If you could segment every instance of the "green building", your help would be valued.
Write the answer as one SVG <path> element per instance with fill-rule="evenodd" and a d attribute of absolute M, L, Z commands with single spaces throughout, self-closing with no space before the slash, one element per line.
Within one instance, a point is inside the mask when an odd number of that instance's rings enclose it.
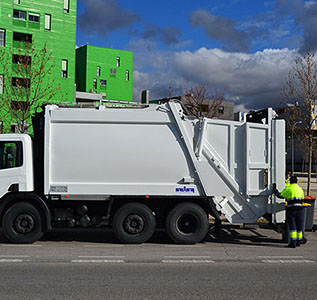
<path fill-rule="evenodd" d="M 45 42 L 48 53 L 52 54 L 51 62 L 54 66 L 50 74 L 46 78 L 44 84 L 48 84 L 51 78 L 55 78 L 54 84 L 61 89 L 56 95 L 54 101 L 74 101 L 75 87 L 75 58 L 76 36 L 76 24 L 77 0 L 0 0 L 0 47 L 11 49 L 16 53 L 23 53 L 23 48 L 27 45 L 32 44 L 36 50 L 43 49 Z M 3 70 L 0 69 L 0 94 L 5 92 L 3 87 L 4 81 Z M 12 57 L 12 70 L 18 62 L 18 59 Z M 17 82 L 13 80 L 14 75 L 12 72 L 12 86 Z M 32 57 L 24 60 L 24 63 L 29 60 L 31 65 Z M 25 79 L 20 79 L 20 82 L 25 82 Z"/>
<path fill-rule="evenodd" d="M 133 53 L 129 51 L 118 50 L 93 46 L 89 45 L 86 45 L 76 49 L 76 90 L 80 92 L 101 93 L 103 99 L 127 101 L 132 101 L 133 79 Z"/>

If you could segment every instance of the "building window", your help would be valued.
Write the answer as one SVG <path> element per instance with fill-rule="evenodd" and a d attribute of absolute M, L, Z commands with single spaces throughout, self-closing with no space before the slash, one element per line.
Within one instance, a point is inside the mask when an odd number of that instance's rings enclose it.
<path fill-rule="evenodd" d="M 26 78 L 24 78 L 12 77 L 12 85 L 13 87 L 26 88 L 30 88 L 30 79 Z"/>
<path fill-rule="evenodd" d="M 26 11 L 23 11 L 14 9 L 13 12 L 13 18 L 22 20 L 26 20 Z"/>
<path fill-rule="evenodd" d="M 116 60 L 116 66 L 119 67 L 120 67 L 120 57 L 117 57 Z"/>
<path fill-rule="evenodd" d="M 100 86 L 104 87 L 107 86 L 107 80 L 100 80 Z"/>
<path fill-rule="evenodd" d="M 30 104 L 28 102 L 24 101 L 11 101 L 11 110 L 19 111 L 18 110 L 26 111 L 30 108 Z"/>
<path fill-rule="evenodd" d="M 4 141 L 0 142 L 0 169 L 6 169 L 10 168 L 19 167 L 23 165 L 23 159 L 22 142 L 18 141 L 17 142 L 7 141 Z M 16 125 L 12 124 L 11 125 L 11 133 L 13 128 L 15 130 L 12 132 L 16 132 Z"/>
<path fill-rule="evenodd" d="M 97 76 L 98 78 L 101 74 L 101 70 L 100 66 L 97 66 Z"/>
<path fill-rule="evenodd" d="M 51 28 L 51 16 L 50 14 L 46 14 L 45 17 L 45 30 L 49 30 L 50 32 Z"/>
<path fill-rule="evenodd" d="M 68 78 L 68 60 L 62 60 L 62 73 L 61 77 L 64 78 Z"/>
<path fill-rule="evenodd" d="M 19 41 L 28 43 L 32 43 L 32 36 L 31 34 L 27 34 L 15 32 L 13 32 L 13 40 L 15 41 Z"/>
<path fill-rule="evenodd" d="M 69 13 L 70 1 L 71 0 L 64 0 L 64 11 L 65 13 Z"/>
<path fill-rule="evenodd" d="M 219 114 L 224 114 L 224 106 L 219 106 L 218 111 Z"/>
<path fill-rule="evenodd" d="M 4 84 L 4 77 L 1 73 L 0 78 L 0 94 L 3 94 Z"/>
<path fill-rule="evenodd" d="M 12 55 L 12 61 L 14 64 L 31 65 L 31 56 L 16 55 Z"/>
<path fill-rule="evenodd" d="M 93 79 L 93 89 L 97 89 L 97 79 Z"/>
<path fill-rule="evenodd" d="M 112 75 L 116 75 L 116 69 L 110 69 L 110 74 Z"/>
<path fill-rule="evenodd" d="M 39 23 L 40 21 L 40 15 L 38 14 L 33 13 L 29 13 L 29 21 L 34 22 L 35 22 Z"/>
<path fill-rule="evenodd" d="M 5 36 L 6 30 L 4 29 L 0 29 L 0 46 L 1 46 L 5 47 Z"/>
<path fill-rule="evenodd" d="M 129 81 L 130 77 L 129 79 L 129 71 L 127 69 L 126 74 L 126 81 Z"/>
<path fill-rule="evenodd" d="M 12 55 L 12 60 L 13 64 L 30 65 L 31 65 L 31 56 L 16 55 Z"/>
<path fill-rule="evenodd" d="M 20 4 L 20 0 L 13 0 L 13 3 L 16 4 Z"/>
<path fill-rule="evenodd" d="M 15 124 L 11 124 L 10 127 L 10 132 L 13 133 L 17 133 L 17 125 Z"/>

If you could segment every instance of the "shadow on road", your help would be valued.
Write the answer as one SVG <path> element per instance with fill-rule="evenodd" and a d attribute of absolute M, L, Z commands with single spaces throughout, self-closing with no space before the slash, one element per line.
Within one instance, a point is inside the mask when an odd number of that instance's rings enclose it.
<path fill-rule="evenodd" d="M 52 231 L 44 234 L 40 241 L 45 242 L 51 241 L 62 242 L 76 242 L 99 243 L 118 244 L 122 244 L 114 235 L 111 229 L 106 228 L 92 229 L 86 228 L 88 229 L 55 229 Z M 167 244 L 173 244 L 173 243 L 166 234 L 165 231 L 157 230 L 149 241 L 148 243 Z M 0 231 L 0 244 L 10 244 L 10 243 L 1 230 Z"/>
<path fill-rule="evenodd" d="M 278 234 L 271 229 L 265 229 L 261 228 L 257 225 L 253 226 L 248 226 L 244 227 L 237 225 L 227 225 L 223 226 L 220 234 L 216 234 L 215 228 L 212 225 L 209 236 L 207 236 L 206 241 L 209 242 L 228 244 L 250 245 L 255 246 L 283 247 L 285 244 L 282 239 L 282 236 Z"/>
<path fill-rule="evenodd" d="M 204 243 L 216 243 L 231 244 L 246 245 L 259 246 L 280 247 L 284 245 L 281 235 L 277 234 L 273 230 L 260 228 L 258 225 L 244 227 L 237 225 L 223 225 L 220 236 L 215 233 L 215 228 L 211 223 L 210 231 L 203 242 Z M 55 229 L 51 232 L 45 233 L 41 240 L 43 242 L 53 241 L 60 242 L 79 242 L 98 243 L 121 244 L 114 235 L 111 229 L 107 228 L 91 229 Z M 174 244 L 164 231 L 166 230 L 158 229 L 148 243 L 157 244 Z M 2 232 L 0 232 L 0 243 L 10 243 L 6 238 Z"/>

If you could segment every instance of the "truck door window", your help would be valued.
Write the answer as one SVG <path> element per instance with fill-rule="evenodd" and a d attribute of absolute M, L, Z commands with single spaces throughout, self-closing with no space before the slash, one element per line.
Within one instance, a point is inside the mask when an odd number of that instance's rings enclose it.
<path fill-rule="evenodd" d="M 22 147 L 22 142 L 13 142 L 9 141 L 11 142 L 0 142 L 0 170 L 3 169 L 14 168 L 22 166 L 23 162 L 23 157 L 22 152 L 23 154 Z"/>

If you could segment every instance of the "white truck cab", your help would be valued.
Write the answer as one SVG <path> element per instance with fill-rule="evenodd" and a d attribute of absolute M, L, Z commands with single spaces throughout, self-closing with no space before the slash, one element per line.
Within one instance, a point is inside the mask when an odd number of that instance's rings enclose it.
<path fill-rule="evenodd" d="M 0 198 L 4 196 L 8 191 L 23 192 L 30 192 L 34 191 L 33 166 L 33 162 L 32 141 L 29 135 L 21 134 L 1 134 L 0 137 Z"/>

